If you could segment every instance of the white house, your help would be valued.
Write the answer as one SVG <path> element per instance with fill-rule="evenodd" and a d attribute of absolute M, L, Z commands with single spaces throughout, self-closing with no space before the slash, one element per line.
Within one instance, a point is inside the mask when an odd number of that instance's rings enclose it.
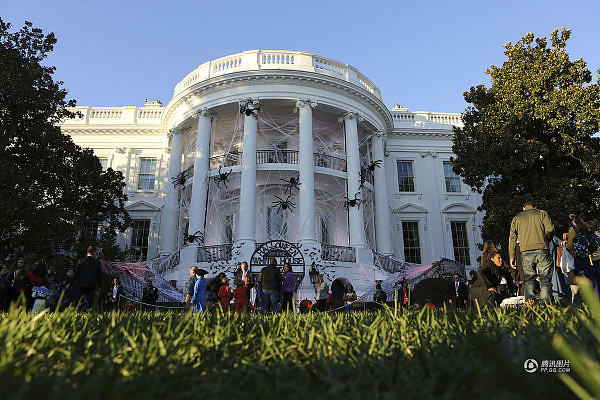
<path fill-rule="evenodd" d="M 213 274 L 220 270 L 233 271 L 239 262 L 248 260 L 254 273 L 271 256 L 292 262 L 294 272 L 307 275 L 312 264 L 332 282 L 352 282 L 358 292 L 372 288 L 374 280 L 382 279 L 401 262 L 428 264 L 443 257 L 454 259 L 470 267 L 475 265 L 476 243 L 480 242 L 481 213 L 476 210 L 482 199 L 463 184 L 450 168 L 452 126 L 461 126 L 461 114 L 411 111 L 396 105 L 391 111 L 383 104 L 379 88 L 352 66 L 307 52 L 253 50 L 202 63 L 176 85 L 172 99 L 164 106 L 158 101 L 148 102 L 142 107 L 77 107 L 83 116 L 60 124 L 63 130 L 80 146 L 92 148 L 105 166 L 122 171 L 127 181 L 128 209 L 135 222 L 119 239 L 121 246 L 133 248 L 141 260 L 174 254 L 180 257 L 165 273 L 165 278 L 183 281 L 190 265 L 201 265 Z"/>

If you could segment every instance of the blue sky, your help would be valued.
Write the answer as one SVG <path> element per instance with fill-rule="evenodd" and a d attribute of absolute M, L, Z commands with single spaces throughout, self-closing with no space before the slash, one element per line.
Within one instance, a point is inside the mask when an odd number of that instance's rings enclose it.
<path fill-rule="evenodd" d="M 276 49 L 308 51 L 355 66 L 381 89 L 385 104 L 390 108 L 397 102 L 412 110 L 425 110 L 441 112 L 462 112 L 466 105 L 461 94 L 471 86 L 489 81 L 484 72 L 491 64 L 500 65 L 504 59 L 502 44 L 515 42 L 528 32 L 548 37 L 553 29 L 564 26 L 573 30 L 567 49 L 573 59 L 585 58 L 596 79 L 600 63 L 600 1 L 483 1 L 297 1 L 127 1 L 98 0 L 94 1 L 1 0 L 0 16 L 16 29 L 27 19 L 43 30 L 57 34 L 58 43 L 48 62 L 57 67 L 56 78 L 62 81 L 79 105 L 102 106 L 142 105 L 145 99 L 159 99 L 165 104 L 170 100 L 175 84 L 200 64 L 227 55 L 251 49 Z"/>

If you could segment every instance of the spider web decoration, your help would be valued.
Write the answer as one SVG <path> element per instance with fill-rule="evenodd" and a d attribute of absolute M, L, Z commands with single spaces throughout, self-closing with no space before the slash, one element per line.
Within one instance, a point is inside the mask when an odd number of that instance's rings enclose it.
<path fill-rule="evenodd" d="M 112 277 L 117 277 L 125 290 L 125 295 L 140 301 L 143 289 L 146 285 L 146 280 L 150 279 L 153 283 L 153 286 L 157 288 L 159 293 L 158 302 L 182 301 L 183 293 L 178 290 L 161 276 L 162 271 L 168 270 L 170 264 L 177 264 L 179 260 L 179 254 L 175 253 L 165 257 L 160 257 L 147 262 L 131 263 L 101 262 L 102 268 L 104 272 Z"/>
<path fill-rule="evenodd" d="M 265 103 L 258 114 L 257 125 L 257 154 L 255 236 L 257 243 L 275 239 L 282 239 L 294 243 L 298 241 L 299 229 L 304 221 L 299 221 L 298 190 L 284 187 L 291 177 L 298 178 L 299 127 L 297 114 L 292 114 L 291 107 Z M 213 125 L 206 217 L 205 246 L 234 243 L 239 225 L 239 212 L 244 115 L 237 108 L 221 113 Z M 346 164 L 344 124 L 337 121 L 337 115 L 314 111 L 313 116 L 313 146 L 315 168 L 323 167 L 327 175 L 315 173 L 315 224 L 317 241 L 340 246 L 348 246 L 348 212 L 344 208 L 344 196 L 348 196 L 345 175 Z M 195 142 L 195 136 L 194 131 L 185 138 L 183 167 L 188 177 L 185 185 L 180 191 L 180 248 L 187 224 L 191 199 Z M 364 214 L 366 237 L 369 245 L 374 249 L 374 209 L 371 183 L 367 183 L 358 196 L 364 200 L 360 208 Z M 359 123 L 359 145 L 361 162 L 365 167 L 372 162 L 369 145 L 371 129 L 363 123 Z M 215 184 L 213 180 L 220 166 L 223 172 L 233 170 L 228 177 L 227 186 Z M 276 196 L 291 201 L 295 207 L 284 210 L 273 204 L 277 200 Z M 331 169 L 338 171 L 332 174 Z"/>

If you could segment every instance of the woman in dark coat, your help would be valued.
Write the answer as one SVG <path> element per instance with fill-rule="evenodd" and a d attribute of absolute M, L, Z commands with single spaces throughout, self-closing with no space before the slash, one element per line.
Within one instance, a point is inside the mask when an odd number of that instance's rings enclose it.
<path fill-rule="evenodd" d="M 477 279 L 473 284 L 471 291 L 471 297 L 474 304 L 478 303 L 481 308 L 487 305 L 493 306 L 496 305 L 498 296 L 497 287 L 501 280 L 502 258 L 498 252 L 491 252 L 483 261 L 482 265 L 477 272 Z"/>

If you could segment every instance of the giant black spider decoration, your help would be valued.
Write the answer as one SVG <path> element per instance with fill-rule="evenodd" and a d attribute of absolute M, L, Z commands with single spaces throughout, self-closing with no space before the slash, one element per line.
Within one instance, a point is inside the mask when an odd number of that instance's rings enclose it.
<path fill-rule="evenodd" d="M 374 161 L 370 164 L 367 166 L 368 170 L 372 172 L 377 168 L 381 167 L 382 160 L 377 160 L 375 161 Z"/>
<path fill-rule="evenodd" d="M 179 186 L 183 187 L 185 184 L 187 178 L 186 173 L 187 172 L 183 171 L 176 176 L 177 177 L 172 177 L 173 186 L 175 187 Z"/>
<path fill-rule="evenodd" d="M 288 193 L 291 194 L 292 188 L 299 190 L 299 186 L 300 182 L 299 181 L 299 177 L 291 177 L 289 180 L 281 179 L 280 180 L 286 183 L 283 185 L 284 189 L 284 193 L 290 192 Z"/>
<path fill-rule="evenodd" d="M 296 206 L 289 200 L 291 196 L 292 195 L 288 195 L 286 199 L 284 200 L 278 196 L 277 195 L 273 196 L 279 200 L 273 202 L 273 206 L 278 206 L 279 210 L 283 209 L 285 211 L 293 209 Z"/>
<path fill-rule="evenodd" d="M 245 105 L 240 104 L 240 113 L 245 115 L 247 116 L 251 116 L 251 115 L 258 119 L 258 109 L 256 108 L 252 108 L 248 107 Z"/>
<path fill-rule="evenodd" d="M 220 184 L 223 183 L 225 187 L 226 189 L 227 187 L 226 182 L 228 182 L 228 177 L 231 173 L 232 172 L 231 168 L 228 172 L 221 172 L 221 167 L 219 167 L 218 174 L 218 175 L 213 178 L 214 182 L 217 183 L 217 187 L 220 188 Z"/>
<path fill-rule="evenodd" d="M 357 196 L 358 196 L 360 192 L 357 192 L 354 197 L 355 198 L 351 199 L 345 196 L 344 207 L 344 208 L 348 209 L 349 207 L 353 207 L 357 206 L 359 209 L 362 202 L 362 199 L 358 198 Z"/>
<path fill-rule="evenodd" d="M 184 234 L 184 241 L 188 243 L 192 243 L 196 242 L 198 244 L 203 244 L 204 242 L 204 235 L 201 231 L 197 231 L 193 234 Z"/>

